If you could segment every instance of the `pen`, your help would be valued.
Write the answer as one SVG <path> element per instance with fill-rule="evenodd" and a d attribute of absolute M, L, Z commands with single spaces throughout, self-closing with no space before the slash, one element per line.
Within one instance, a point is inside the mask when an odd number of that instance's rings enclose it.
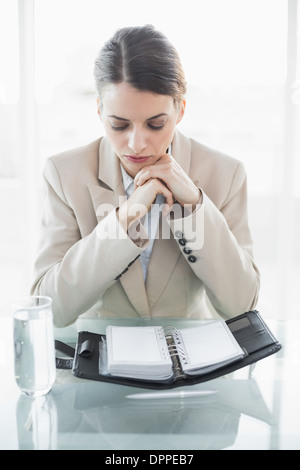
<path fill-rule="evenodd" d="M 216 390 L 199 390 L 197 391 L 179 391 L 169 392 L 147 393 L 139 393 L 126 395 L 126 398 L 131 399 L 151 399 L 172 398 L 184 398 L 193 397 L 208 396 L 213 395 L 218 393 L 218 391 Z"/>

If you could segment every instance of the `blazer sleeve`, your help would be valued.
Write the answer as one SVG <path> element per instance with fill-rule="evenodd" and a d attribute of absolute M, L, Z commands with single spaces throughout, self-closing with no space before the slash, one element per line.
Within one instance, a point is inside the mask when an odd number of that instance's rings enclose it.
<path fill-rule="evenodd" d="M 183 219 L 176 219 L 170 224 L 178 244 L 179 248 L 197 277 L 203 282 L 208 298 L 217 312 L 226 319 L 252 309 L 257 305 L 260 283 L 260 275 L 253 258 L 253 244 L 248 223 L 247 194 L 247 179 L 243 164 L 239 162 L 233 175 L 229 190 L 218 208 L 215 204 L 202 189 L 203 204 L 198 207 L 194 213 Z M 185 246 L 180 245 L 180 234 L 186 241 L 186 246 L 192 250 L 188 256 L 184 251 Z M 189 261 L 189 255 L 193 255 L 193 262 Z"/>
<path fill-rule="evenodd" d="M 82 238 L 80 232 L 76 217 L 66 198 L 54 163 L 49 159 L 44 170 L 44 176 L 46 192 L 45 197 L 45 205 L 43 209 L 40 238 L 34 269 L 34 280 L 31 290 L 31 294 L 47 295 L 55 299 L 53 305 L 54 326 L 61 327 L 73 323 L 79 315 L 86 311 L 96 303 L 107 289 L 115 282 L 117 278 L 140 254 L 145 247 L 136 245 L 121 228 L 116 215 L 116 210 L 112 210 L 94 229 L 90 234 Z"/>

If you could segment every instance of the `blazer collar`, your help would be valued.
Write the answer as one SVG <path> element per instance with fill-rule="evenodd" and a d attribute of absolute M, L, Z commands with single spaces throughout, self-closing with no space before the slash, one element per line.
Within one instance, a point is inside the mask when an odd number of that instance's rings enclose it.
<path fill-rule="evenodd" d="M 189 175 L 190 170 L 191 160 L 191 143 L 190 139 L 183 135 L 180 131 L 176 130 L 173 137 L 172 146 L 172 155 L 184 171 Z"/>
<path fill-rule="evenodd" d="M 112 148 L 107 138 L 104 136 L 101 140 L 99 147 L 99 165 L 98 178 L 100 182 L 108 187 L 114 191 L 122 184 L 122 176 L 120 167 L 120 163 L 119 159 Z"/>
<path fill-rule="evenodd" d="M 99 206 L 105 204 L 109 204 L 115 207 L 120 206 L 120 198 L 125 198 L 126 197 L 122 181 L 122 177 L 119 160 L 109 143 L 107 138 L 103 137 L 100 142 L 99 148 L 98 165 L 98 176 L 99 184 L 88 183 L 88 187 L 97 219 L 98 223 L 104 216 L 103 211 L 98 211 Z"/>

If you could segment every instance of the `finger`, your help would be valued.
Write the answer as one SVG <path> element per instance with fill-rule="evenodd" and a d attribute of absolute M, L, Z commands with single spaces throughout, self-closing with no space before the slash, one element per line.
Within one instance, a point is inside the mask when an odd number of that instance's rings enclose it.
<path fill-rule="evenodd" d="M 146 170 L 143 169 L 139 171 L 135 178 L 134 183 L 135 187 L 141 186 L 146 183 L 149 179 L 159 179 L 165 182 L 165 184 L 167 180 L 170 175 L 172 168 L 172 167 L 169 162 L 164 164 L 156 165 L 149 166 Z"/>
<path fill-rule="evenodd" d="M 162 194 L 165 198 L 165 203 L 168 207 L 169 208 L 174 204 L 174 200 L 172 192 L 161 182 L 157 180 L 158 182 L 159 187 L 157 191 L 157 194 Z"/>
<path fill-rule="evenodd" d="M 175 163 L 174 159 L 171 155 L 167 154 L 163 154 L 154 164 L 150 165 L 146 165 L 140 169 L 136 176 L 135 177 L 134 181 L 136 186 L 143 184 L 144 184 L 145 181 L 151 177 L 156 177 L 156 175 L 151 174 L 148 172 L 156 171 L 161 169 L 165 169 L 169 168 L 170 163 Z M 141 181 L 140 179 L 143 175 L 143 179 Z"/>
<path fill-rule="evenodd" d="M 166 202 L 167 205 L 171 206 L 174 202 L 173 195 L 172 193 L 166 185 L 161 181 L 157 179 L 150 179 L 143 185 L 138 188 L 139 191 L 139 189 L 143 192 L 148 193 L 149 201 L 151 198 L 151 203 L 153 202 L 158 194 L 162 194 L 165 198 Z"/>
<path fill-rule="evenodd" d="M 166 153 L 166 154 L 161 155 L 158 160 L 157 160 L 155 164 L 159 163 L 158 162 L 162 163 L 163 162 L 168 162 L 173 160 L 173 157 L 169 154 Z"/>
<path fill-rule="evenodd" d="M 140 170 L 136 176 L 134 180 L 134 188 L 137 188 L 138 186 L 142 186 L 145 182 L 149 180 L 151 177 L 149 170 Z"/>

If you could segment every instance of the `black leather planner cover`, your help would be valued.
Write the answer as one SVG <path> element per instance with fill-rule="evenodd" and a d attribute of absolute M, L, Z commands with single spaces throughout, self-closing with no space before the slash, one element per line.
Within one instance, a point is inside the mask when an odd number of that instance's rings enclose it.
<path fill-rule="evenodd" d="M 112 376 L 105 373 L 99 373 L 99 365 L 104 357 L 100 356 L 105 353 L 105 335 L 98 334 L 86 331 L 82 331 L 78 333 L 78 339 L 76 347 L 73 351 L 74 355 L 74 359 L 68 362 L 57 358 L 57 368 L 72 368 L 72 373 L 77 377 L 88 379 L 108 382 L 151 389 L 169 389 L 181 386 L 190 385 L 207 381 L 217 378 L 254 363 L 267 357 L 277 352 L 281 349 L 281 345 L 272 333 L 257 310 L 253 310 L 240 315 L 226 321 L 227 324 L 233 335 L 240 345 L 246 352 L 246 356 L 242 359 L 208 373 L 194 376 L 190 376 L 183 374 L 175 374 L 172 380 L 162 382 L 141 380 Z M 56 340 L 56 350 L 63 350 L 62 343 Z"/>

